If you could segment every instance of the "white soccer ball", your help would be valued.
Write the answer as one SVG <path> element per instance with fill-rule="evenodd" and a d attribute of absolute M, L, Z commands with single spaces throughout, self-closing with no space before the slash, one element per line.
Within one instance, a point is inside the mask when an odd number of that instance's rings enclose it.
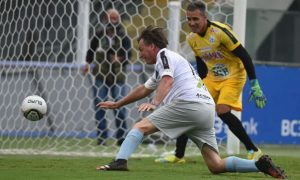
<path fill-rule="evenodd" d="M 47 105 L 45 101 L 42 97 L 36 95 L 32 95 L 27 97 L 23 100 L 21 107 L 21 111 L 23 112 L 25 118 L 31 121 L 37 121 L 43 118 L 43 117 L 47 112 Z"/>

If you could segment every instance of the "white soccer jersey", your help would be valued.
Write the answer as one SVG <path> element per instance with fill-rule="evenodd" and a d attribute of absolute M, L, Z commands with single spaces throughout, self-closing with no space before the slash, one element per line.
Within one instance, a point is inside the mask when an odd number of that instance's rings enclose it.
<path fill-rule="evenodd" d="M 146 88 L 154 90 L 157 88 L 162 77 L 166 75 L 173 77 L 173 85 L 170 91 L 163 101 L 160 105 L 167 104 L 172 101 L 178 99 L 182 100 L 198 102 L 202 102 L 210 104 L 214 104 L 213 99 L 203 83 L 201 79 L 198 74 L 189 62 L 179 54 L 165 48 L 160 50 L 156 57 L 157 61 L 156 61 L 154 74 L 146 81 L 145 86 Z"/>

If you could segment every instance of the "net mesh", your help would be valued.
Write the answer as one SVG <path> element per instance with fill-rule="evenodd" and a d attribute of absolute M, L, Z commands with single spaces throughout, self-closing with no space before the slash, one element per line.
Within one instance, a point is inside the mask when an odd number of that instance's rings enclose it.
<path fill-rule="evenodd" d="M 117 1 L 59 0 L 46 1 L 42 0 L 17 0 L 13 1 L 0 1 L 0 72 L 1 76 L 0 91 L 0 112 L 1 116 L 0 123 L 0 153 L 11 154 L 49 154 L 72 155 L 89 155 L 114 156 L 118 149 L 114 135 L 116 128 L 113 111 L 107 110 L 106 116 L 109 133 L 106 145 L 100 147 L 96 142 L 96 126 L 93 89 L 95 78 L 92 74 L 82 75 L 82 69 L 84 65 L 86 50 L 80 46 L 82 42 L 88 41 L 95 33 L 105 9 L 114 8 L 119 10 L 126 33 L 131 39 L 132 47 L 132 56 L 129 63 L 126 67 L 126 83 L 131 89 L 141 83 L 145 82 L 151 73 L 152 66 L 146 66 L 138 59 L 137 42 L 138 33 L 146 26 L 152 24 L 166 28 L 167 33 L 169 15 L 168 0 L 156 1 L 149 0 Z M 174 150 L 175 141 L 168 138 L 159 132 L 145 138 L 135 155 L 142 156 L 158 155 L 162 153 Z M 42 96 L 48 104 L 48 113 L 43 119 L 37 122 L 33 122 L 26 120 L 20 110 L 20 106 L 24 98 L 34 94 Z M 210 1 L 206 0 L 209 18 L 232 24 L 233 14 L 233 0 L 218 0 Z M 182 0 L 180 14 L 180 53 L 193 62 L 193 55 L 185 41 L 185 37 L 189 31 L 185 18 L 185 9 L 189 1 Z M 128 129 L 138 120 L 148 114 L 138 113 L 136 106 L 142 102 L 149 101 L 150 97 L 125 107 L 128 113 L 126 119 Z M 221 149 L 226 138 L 225 133 L 226 129 L 221 121 L 217 118 L 216 129 Z M 83 14 L 80 10 L 84 4 L 88 9 L 88 28 L 80 23 L 80 19 Z M 195 146 L 189 141 L 186 155 L 192 155 L 200 153 Z M 84 28 L 88 29 L 87 40 L 82 33 Z"/>

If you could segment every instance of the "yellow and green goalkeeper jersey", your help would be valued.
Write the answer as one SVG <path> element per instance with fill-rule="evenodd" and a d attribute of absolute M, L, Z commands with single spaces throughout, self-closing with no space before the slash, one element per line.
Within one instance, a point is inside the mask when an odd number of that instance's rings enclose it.
<path fill-rule="evenodd" d="M 187 40 L 190 46 L 194 52 L 196 56 L 200 57 L 206 64 L 208 69 L 208 73 L 206 78 L 210 80 L 215 81 L 225 80 L 230 78 L 237 79 L 246 79 L 246 72 L 243 64 L 241 60 L 231 52 L 240 45 L 240 41 L 236 37 L 236 36 L 232 30 L 228 25 L 219 22 L 211 21 L 213 22 L 208 21 L 208 28 L 203 36 L 196 33 L 191 33 L 187 36 Z"/>

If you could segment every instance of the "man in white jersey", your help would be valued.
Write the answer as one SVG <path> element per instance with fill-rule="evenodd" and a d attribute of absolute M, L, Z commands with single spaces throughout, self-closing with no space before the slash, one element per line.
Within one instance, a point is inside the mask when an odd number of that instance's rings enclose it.
<path fill-rule="evenodd" d="M 154 74 L 146 82 L 146 83 L 137 87 L 126 96 L 120 100 L 116 102 L 109 101 L 101 102 L 97 105 L 101 108 L 115 109 L 136 101 L 147 96 L 155 90 L 157 91 L 151 103 L 144 103 L 139 106 L 139 111 L 153 111 L 151 114 L 135 124 L 124 140 L 114 161 L 106 165 L 100 166 L 95 169 L 100 170 L 107 170 L 128 171 L 127 162 L 129 157 L 137 148 L 144 136 L 160 131 L 172 138 L 176 138 L 183 134 L 187 135 L 199 148 L 202 154 L 204 160 L 210 171 L 215 174 L 226 172 L 258 172 L 265 168 L 271 168 L 277 171 L 281 171 L 270 161 L 268 157 L 262 158 L 257 161 L 247 160 L 232 156 L 225 159 L 221 159 L 218 153 L 218 148 L 214 131 L 215 105 L 213 100 L 199 76 L 189 62 L 177 53 L 166 49 L 168 42 L 161 28 L 153 26 L 148 26 L 141 34 L 138 39 L 138 45 L 140 53 L 140 58 L 144 60 L 147 64 L 155 64 Z"/>

